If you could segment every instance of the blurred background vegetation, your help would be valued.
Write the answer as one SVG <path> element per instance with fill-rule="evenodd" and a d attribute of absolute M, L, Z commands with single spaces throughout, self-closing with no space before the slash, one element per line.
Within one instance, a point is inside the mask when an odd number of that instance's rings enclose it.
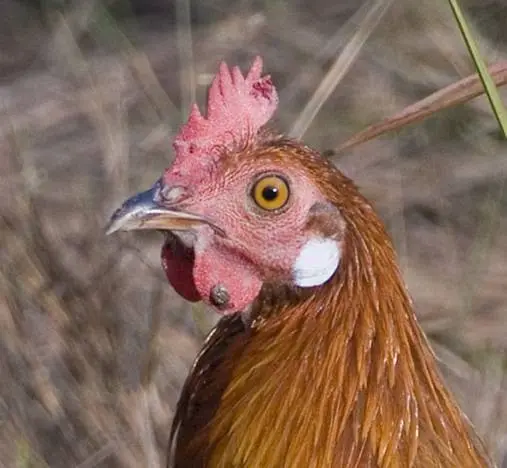
<path fill-rule="evenodd" d="M 111 212 L 124 197 L 150 185 L 172 159 L 171 140 L 195 99 L 203 104 L 207 87 L 221 59 L 247 68 L 256 53 L 261 55 L 281 94 L 275 125 L 287 133 L 305 116 L 303 110 L 366 15 L 379 4 L 383 13 L 350 69 L 327 100 L 314 119 L 306 119 L 305 142 L 323 151 L 332 149 L 362 128 L 475 71 L 445 0 L 364 1 L 354 0 L 101 0 L 0 1 L 0 467 L 164 467 L 166 445 L 174 406 L 182 383 L 202 341 L 204 330 L 215 318 L 211 311 L 194 312 L 168 287 L 159 264 L 160 237 L 156 233 L 105 238 L 103 228 Z M 502 467 L 507 467 L 507 189 L 507 151 L 485 97 L 479 98 L 335 157 L 336 164 L 357 182 L 376 206 L 395 240 L 404 274 L 423 326 L 429 335 L 445 375 L 467 413 Z M 461 0 L 488 63 L 507 58 L 507 2 L 500 0 Z"/>

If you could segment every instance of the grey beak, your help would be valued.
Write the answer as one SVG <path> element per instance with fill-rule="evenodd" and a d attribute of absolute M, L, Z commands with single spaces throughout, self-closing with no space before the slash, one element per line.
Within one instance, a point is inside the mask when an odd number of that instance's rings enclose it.
<path fill-rule="evenodd" d="M 214 230 L 223 235 L 223 231 L 204 218 L 194 214 L 179 210 L 175 207 L 170 209 L 165 207 L 156 201 L 160 187 L 158 182 L 150 189 L 133 196 L 125 201 L 120 208 L 114 212 L 106 228 L 106 234 L 108 235 L 117 231 L 122 231 L 148 229 L 153 229 L 175 231 L 187 231 L 199 226 L 206 225 L 211 226 Z"/>

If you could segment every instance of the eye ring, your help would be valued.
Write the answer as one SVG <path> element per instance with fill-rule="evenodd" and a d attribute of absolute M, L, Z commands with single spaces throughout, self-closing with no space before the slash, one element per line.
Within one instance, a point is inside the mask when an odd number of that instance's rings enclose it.
<path fill-rule="evenodd" d="M 290 190 L 287 181 L 282 177 L 276 174 L 266 174 L 258 179 L 253 185 L 251 191 L 251 196 L 256 205 L 263 210 L 273 212 L 281 209 L 285 207 L 290 197 Z"/>

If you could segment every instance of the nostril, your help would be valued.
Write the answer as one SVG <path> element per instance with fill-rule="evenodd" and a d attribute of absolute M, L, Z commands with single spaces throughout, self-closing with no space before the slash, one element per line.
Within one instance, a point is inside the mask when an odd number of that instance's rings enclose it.
<path fill-rule="evenodd" d="M 180 200 L 183 196 L 186 190 L 181 186 L 175 186 L 161 185 L 159 192 L 160 201 L 169 204 L 173 204 Z"/>

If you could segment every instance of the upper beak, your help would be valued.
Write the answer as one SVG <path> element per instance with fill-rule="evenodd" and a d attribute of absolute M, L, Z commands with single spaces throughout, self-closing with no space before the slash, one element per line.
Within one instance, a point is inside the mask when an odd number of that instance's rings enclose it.
<path fill-rule="evenodd" d="M 114 212 L 106 228 L 107 235 L 117 231 L 122 231 L 146 229 L 154 229 L 174 231 L 187 231 L 202 225 L 207 225 L 213 228 L 214 230 L 223 235 L 223 231 L 214 225 L 208 220 L 200 216 L 173 208 L 169 209 L 158 203 L 156 200 L 159 189 L 158 182 L 154 187 L 144 192 L 138 194 L 126 200 L 119 209 Z"/>

